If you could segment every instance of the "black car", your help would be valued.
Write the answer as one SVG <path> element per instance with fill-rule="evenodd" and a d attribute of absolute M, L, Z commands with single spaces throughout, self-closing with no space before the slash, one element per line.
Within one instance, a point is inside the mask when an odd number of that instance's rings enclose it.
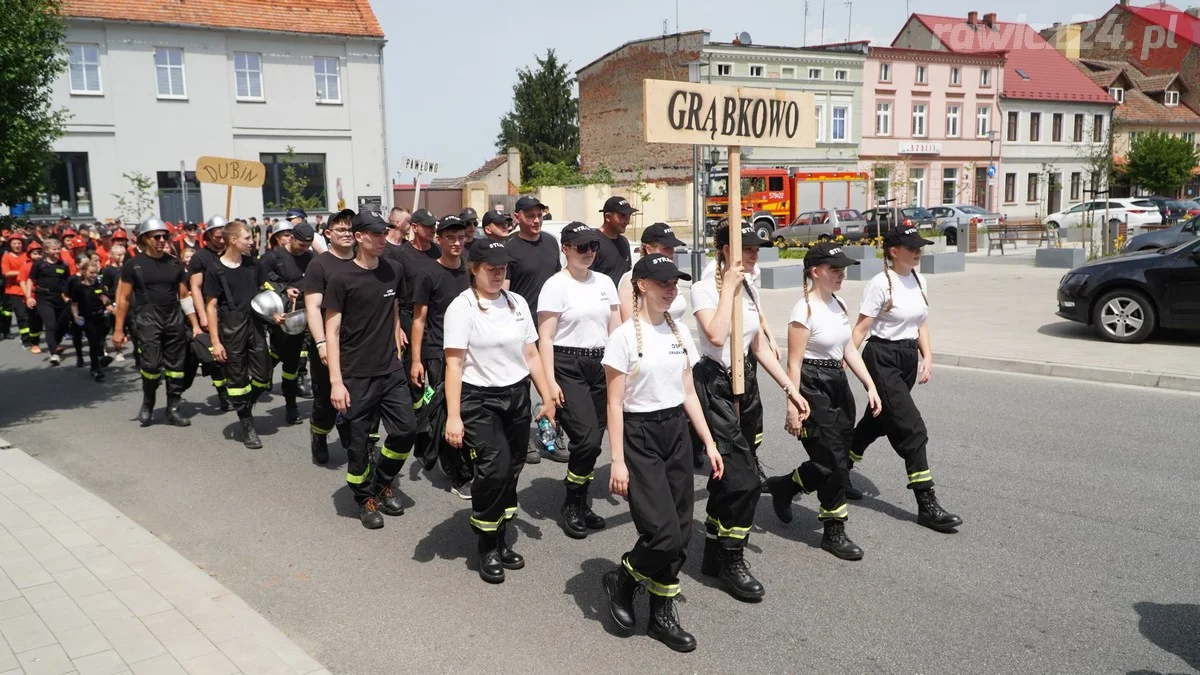
<path fill-rule="evenodd" d="M 1175 247 L 1147 253 L 1136 253 L 1093 261 L 1072 270 L 1061 280 L 1057 295 L 1060 317 L 1094 326 L 1100 336 L 1112 341 L 1129 343 L 1145 341 L 1158 327 L 1200 330 L 1200 238 Z"/>

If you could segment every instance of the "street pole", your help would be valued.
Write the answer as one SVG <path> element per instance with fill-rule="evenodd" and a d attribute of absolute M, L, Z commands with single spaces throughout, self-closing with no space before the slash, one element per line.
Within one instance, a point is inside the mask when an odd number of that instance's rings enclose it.
<path fill-rule="evenodd" d="M 414 212 L 418 209 L 420 193 L 420 183 L 421 173 L 415 173 L 414 184 L 414 188 L 412 212 Z"/>
<path fill-rule="evenodd" d="M 698 277 L 699 273 L 703 270 L 703 255 L 701 251 L 701 230 L 704 225 L 704 218 L 703 199 L 705 182 L 701 174 L 701 163 L 699 159 L 699 146 L 693 144 L 693 222 L 692 245 L 690 254 L 691 272 L 694 279 Z"/>
<path fill-rule="evenodd" d="M 180 166 L 180 177 L 182 189 L 182 216 L 184 223 L 188 222 L 187 204 L 188 198 L 188 188 L 186 179 L 185 162 L 181 159 Z"/>
<path fill-rule="evenodd" d="M 726 262 L 732 268 L 742 269 L 741 227 L 742 219 L 740 172 L 741 147 L 732 145 L 727 148 L 728 202 L 729 258 Z M 732 393 L 735 397 L 735 409 L 740 417 L 740 397 L 745 390 L 742 295 L 742 286 L 740 283 L 734 290 L 730 338 L 731 342 L 731 361 Z"/>

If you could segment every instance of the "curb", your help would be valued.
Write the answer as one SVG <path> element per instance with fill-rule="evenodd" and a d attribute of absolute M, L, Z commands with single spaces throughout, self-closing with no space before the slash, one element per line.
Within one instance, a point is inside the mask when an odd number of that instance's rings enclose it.
<path fill-rule="evenodd" d="M 1014 359 L 934 352 L 934 362 L 940 365 L 1013 373 L 1029 374 L 1086 381 L 1128 385 L 1200 393 L 1200 376 L 1125 370 Z"/>

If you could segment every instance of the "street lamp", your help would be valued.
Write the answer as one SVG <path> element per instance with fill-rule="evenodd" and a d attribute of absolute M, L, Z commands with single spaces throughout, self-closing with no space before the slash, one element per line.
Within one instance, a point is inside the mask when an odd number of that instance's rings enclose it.
<path fill-rule="evenodd" d="M 994 156 L 993 147 L 994 143 L 998 142 L 999 132 L 994 129 L 989 129 L 987 133 L 989 144 L 989 158 L 988 173 L 992 174 L 994 163 Z M 992 193 L 993 181 L 995 177 L 988 175 L 987 180 L 986 209 L 990 214 L 992 211 Z"/>

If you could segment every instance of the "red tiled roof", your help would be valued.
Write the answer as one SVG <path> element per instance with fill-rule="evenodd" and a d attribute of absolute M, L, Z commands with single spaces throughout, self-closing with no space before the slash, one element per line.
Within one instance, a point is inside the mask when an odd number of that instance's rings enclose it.
<path fill-rule="evenodd" d="M 1113 70 L 1094 71 L 1088 70 L 1084 70 L 1084 74 L 1096 85 L 1106 89 L 1112 85 L 1121 75 L 1121 71 Z"/>
<path fill-rule="evenodd" d="M 1178 75 L 1169 73 L 1167 74 L 1149 76 L 1135 77 L 1139 88 L 1143 91 L 1148 92 L 1161 92 L 1166 90 L 1174 81 Z"/>
<path fill-rule="evenodd" d="M 992 29 L 981 23 L 973 25 L 967 24 L 965 18 L 916 14 L 911 17 L 921 22 L 947 50 L 957 53 L 972 53 L 1005 51 L 1007 55 L 1002 93 L 1006 98 L 1116 104 L 1111 98 L 1027 24 L 996 21 Z M 1026 79 L 1017 74 L 1018 69 L 1028 75 Z"/>
<path fill-rule="evenodd" d="M 466 181 L 476 181 L 485 177 L 493 171 L 506 163 L 508 159 L 507 154 L 499 155 L 484 163 L 483 165 L 466 176 Z"/>
<path fill-rule="evenodd" d="M 383 38 L 384 34 L 367 0 L 64 0 L 63 13 L 65 17 L 209 27 L 376 38 Z"/>
<path fill-rule="evenodd" d="M 1124 9 L 1140 17 L 1148 22 L 1165 28 L 1179 39 L 1189 42 L 1194 45 L 1200 45 L 1200 19 L 1170 6 L 1156 3 L 1152 6 L 1144 7 L 1125 6 Z"/>
<path fill-rule="evenodd" d="M 1125 92 L 1124 103 L 1118 106 L 1114 114 L 1124 121 L 1138 123 L 1165 124 L 1190 124 L 1200 126 L 1200 115 L 1183 105 L 1166 106 L 1160 101 L 1156 100 L 1137 90 L 1130 90 Z"/>

